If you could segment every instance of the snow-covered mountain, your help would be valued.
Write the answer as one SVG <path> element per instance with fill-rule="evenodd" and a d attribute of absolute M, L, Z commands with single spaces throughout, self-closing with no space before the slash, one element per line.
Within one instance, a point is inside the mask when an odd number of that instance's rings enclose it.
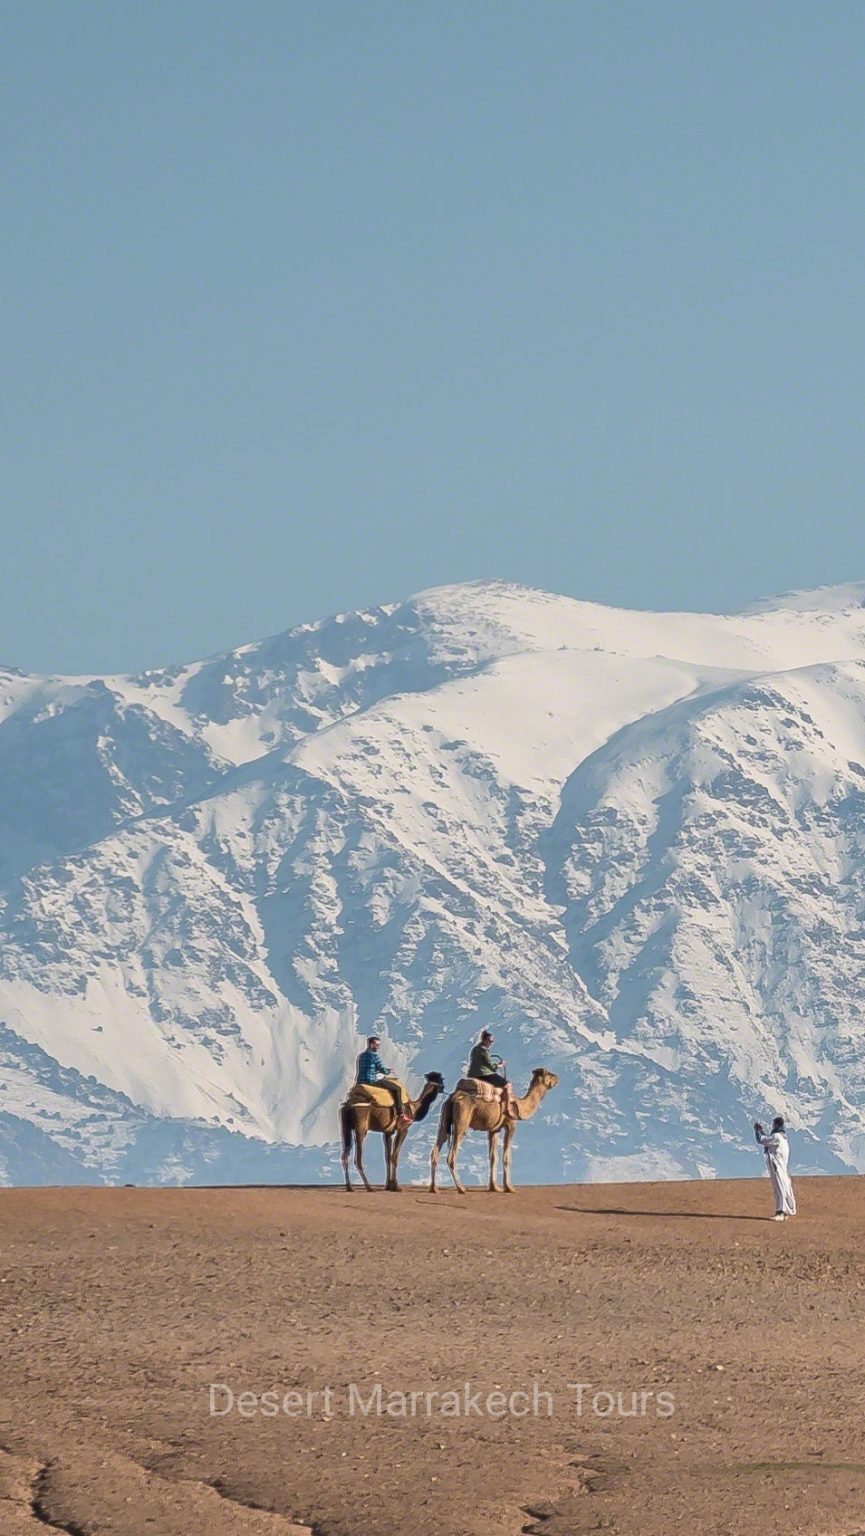
<path fill-rule="evenodd" d="M 518 1138 L 517 1175 L 534 1180 L 756 1172 L 749 1120 L 783 1108 L 794 1127 L 798 1167 L 865 1170 L 865 1026 L 861 1021 L 865 932 L 865 584 L 790 595 L 732 616 L 623 612 L 496 582 L 429 591 L 405 604 L 337 617 L 195 664 L 128 677 L 42 679 L 0 672 L 0 1181 L 249 1180 L 335 1176 L 335 1111 L 363 1034 L 378 1029 L 391 1062 L 413 1081 L 433 1067 L 455 1081 L 476 1032 L 489 1023 L 517 1082 L 542 1062 L 560 1073 L 561 1085 Z M 408 1140 L 413 1168 L 425 1166 L 433 1121 Z"/>

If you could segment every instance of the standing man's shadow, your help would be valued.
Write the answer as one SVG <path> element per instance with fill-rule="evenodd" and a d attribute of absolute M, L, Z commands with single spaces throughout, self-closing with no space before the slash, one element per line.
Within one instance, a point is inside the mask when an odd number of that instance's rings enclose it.
<path fill-rule="evenodd" d="M 741 1213 L 721 1213 L 709 1212 L 637 1210 L 613 1207 L 585 1207 L 555 1206 L 556 1210 L 578 1214 L 614 1216 L 643 1217 L 660 1219 L 737 1220 L 765 1221 L 771 1218 Z"/>

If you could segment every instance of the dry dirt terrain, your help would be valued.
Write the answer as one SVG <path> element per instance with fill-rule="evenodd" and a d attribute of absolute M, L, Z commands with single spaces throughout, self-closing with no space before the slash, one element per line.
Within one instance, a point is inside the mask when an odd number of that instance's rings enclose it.
<path fill-rule="evenodd" d="M 120 1536 L 366 1536 L 613 1532 L 705 1535 L 759 1530 L 795 1536 L 852 1536 L 865 1532 L 865 1257 L 865 1185 L 861 1179 L 799 1179 L 800 1217 L 774 1225 L 765 1181 L 528 1188 L 511 1197 L 408 1189 L 401 1195 L 272 1188 L 0 1190 L 0 1299 L 3 1353 L 0 1386 L 0 1534 L 44 1528 Z"/>

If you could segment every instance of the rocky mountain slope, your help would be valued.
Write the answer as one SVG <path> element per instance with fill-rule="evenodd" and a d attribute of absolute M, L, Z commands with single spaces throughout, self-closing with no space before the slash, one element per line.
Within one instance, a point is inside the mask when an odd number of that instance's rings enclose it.
<path fill-rule="evenodd" d="M 335 1112 L 363 1034 L 381 1031 L 387 1057 L 412 1080 L 433 1067 L 455 1081 L 476 1031 L 489 1023 L 517 1081 L 542 1061 L 563 1079 L 535 1122 L 519 1131 L 517 1176 L 550 1179 L 754 1172 L 749 1123 L 755 1111 L 789 1113 L 799 1168 L 865 1169 L 865 1032 L 860 1013 L 865 907 L 865 585 L 791 595 L 732 616 L 622 612 L 496 582 L 430 591 L 405 604 L 337 617 L 192 665 L 127 677 L 69 679 L 0 674 L 0 1178 L 7 1182 L 284 1179 L 333 1177 Z M 426 1164 L 428 1127 L 407 1143 L 415 1170 Z"/>

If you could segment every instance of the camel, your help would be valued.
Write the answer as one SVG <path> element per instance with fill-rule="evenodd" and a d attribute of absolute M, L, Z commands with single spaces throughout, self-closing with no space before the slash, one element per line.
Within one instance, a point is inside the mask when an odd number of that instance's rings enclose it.
<path fill-rule="evenodd" d="M 397 1176 L 400 1152 L 411 1125 L 419 1123 L 425 1119 L 434 1101 L 445 1089 L 444 1079 L 439 1072 L 425 1073 L 424 1085 L 417 1099 L 406 1098 L 406 1108 L 411 1117 L 411 1123 L 399 1122 L 394 1107 L 360 1103 L 342 1103 L 339 1112 L 342 1148 L 342 1160 L 346 1191 L 353 1192 L 349 1171 L 349 1158 L 354 1137 L 356 1166 L 367 1192 L 374 1188 L 367 1178 L 363 1163 L 363 1147 L 367 1134 L 372 1130 L 384 1135 L 386 1166 L 386 1191 L 399 1192 L 401 1188 Z"/>
<path fill-rule="evenodd" d="M 544 1067 L 533 1069 L 530 1085 L 524 1097 L 512 1100 L 507 1113 L 501 1101 L 485 1102 L 465 1092 L 454 1092 L 446 1099 L 442 1109 L 436 1144 L 432 1151 L 430 1193 L 436 1192 L 437 1167 L 442 1146 L 449 1141 L 447 1160 L 457 1191 L 462 1194 L 466 1192 L 458 1176 L 456 1162 L 461 1143 L 468 1130 L 486 1131 L 489 1141 L 489 1192 L 501 1192 L 496 1181 L 496 1163 L 499 1134 L 504 1132 L 502 1166 L 504 1192 L 514 1192 L 511 1176 L 512 1144 L 518 1121 L 531 1118 L 548 1092 L 559 1083 L 558 1076 Z"/>

